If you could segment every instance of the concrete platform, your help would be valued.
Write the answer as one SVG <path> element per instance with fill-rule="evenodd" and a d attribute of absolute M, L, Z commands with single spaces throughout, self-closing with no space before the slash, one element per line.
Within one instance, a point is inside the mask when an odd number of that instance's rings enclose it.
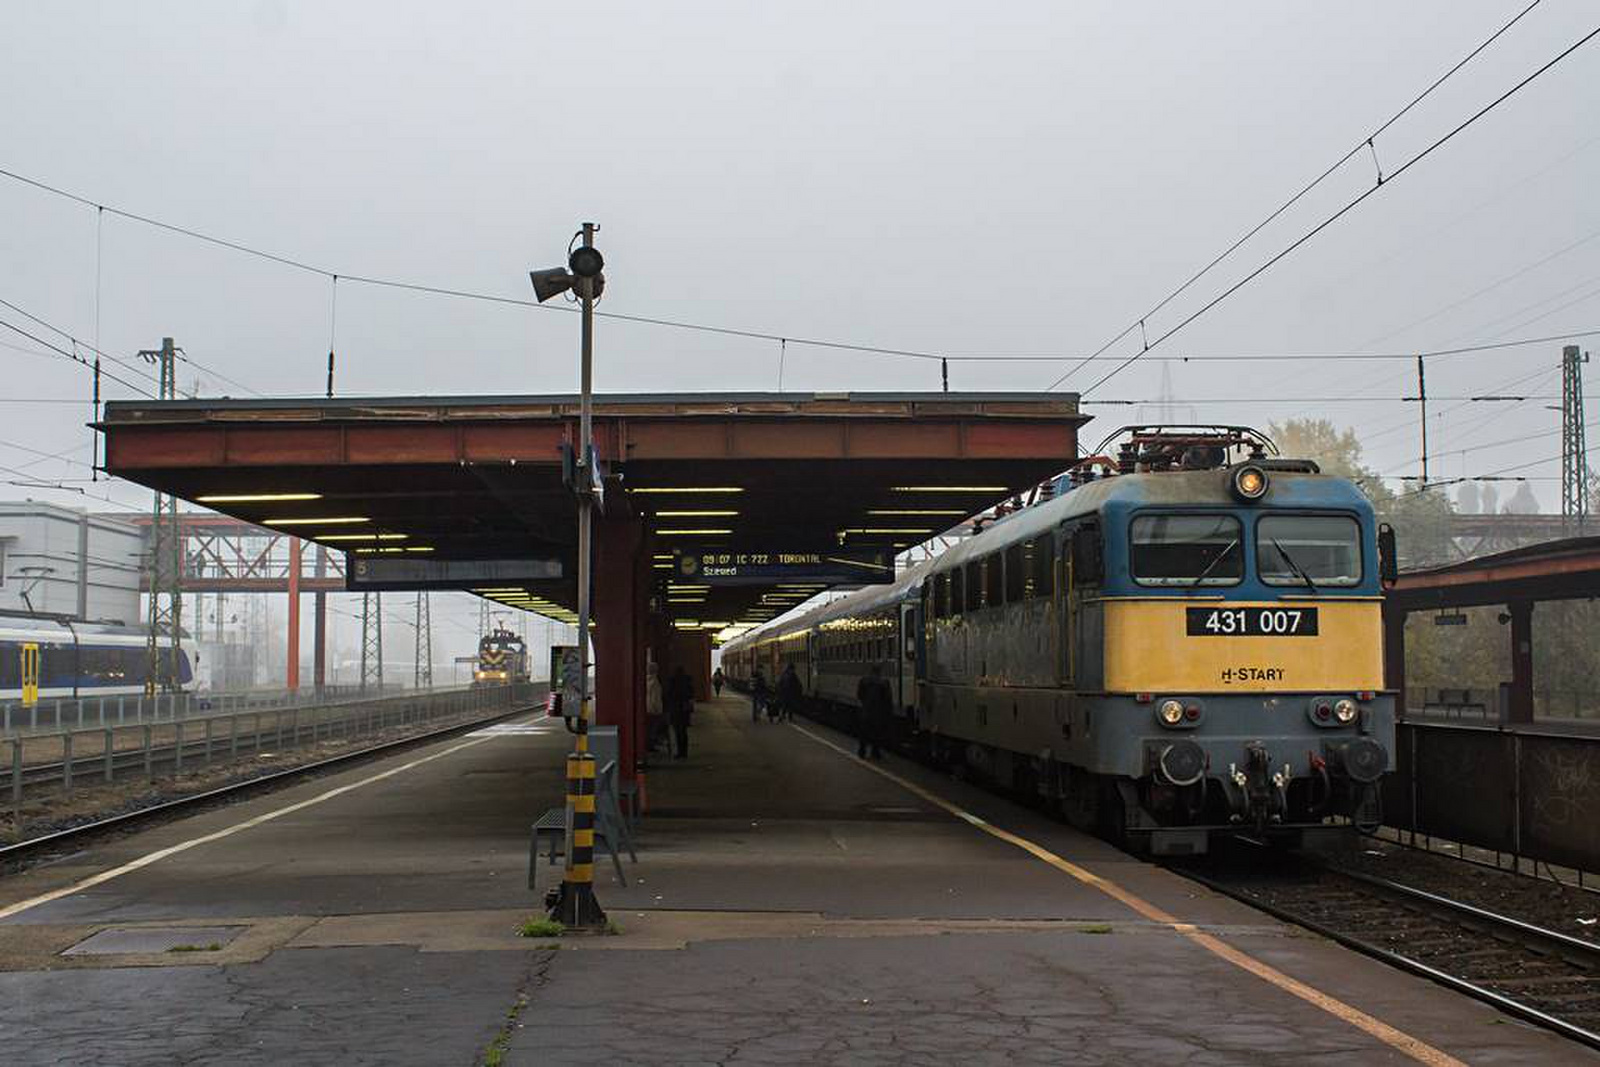
<path fill-rule="evenodd" d="M 0 882 L 0 1027 L 7 1063 L 475 1063 L 494 1045 L 509 1063 L 988 1063 L 1267 1062 L 1308 1056 L 1329 1062 L 1593 1063 L 1587 1051 L 1271 920 L 1014 805 L 893 758 L 870 767 L 849 756 L 848 742 L 817 726 L 752 725 L 744 701 L 726 698 L 697 712 L 690 760 L 659 762 L 646 776 L 652 805 L 625 889 L 599 864 L 600 899 L 622 930 L 616 937 L 525 939 L 516 924 L 538 910 L 525 885 L 528 824 L 559 797 L 567 735 L 557 726 L 463 737 L 135 835 Z"/>

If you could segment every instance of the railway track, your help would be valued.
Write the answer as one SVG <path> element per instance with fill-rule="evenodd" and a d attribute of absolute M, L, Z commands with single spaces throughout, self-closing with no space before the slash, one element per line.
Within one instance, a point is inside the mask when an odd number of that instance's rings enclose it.
<path fill-rule="evenodd" d="M 426 732 L 404 736 L 318 760 L 259 775 L 194 794 L 165 801 L 0 847 L 0 875 L 43 858 L 80 848 L 86 841 L 103 834 L 124 832 L 157 821 L 193 812 L 214 804 L 232 802 L 250 794 L 289 785 L 301 779 L 474 730 L 532 711 L 539 705 L 530 703 L 463 721 L 456 721 Z"/>
<path fill-rule="evenodd" d="M 1265 871 L 1257 865 L 1173 865 L 1179 873 L 1284 921 L 1309 929 L 1366 955 L 1434 981 L 1593 1048 L 1600 1049 L 1600 946 L 1440 895 L 1371 876 L 1338 870 L 1309 859 L 1289 856 Z"/>

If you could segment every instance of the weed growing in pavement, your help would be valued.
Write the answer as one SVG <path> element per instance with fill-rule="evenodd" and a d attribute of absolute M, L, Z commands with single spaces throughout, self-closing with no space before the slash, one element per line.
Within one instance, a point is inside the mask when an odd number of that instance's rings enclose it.
<path fill-rule="evenodd" d="M 210 951 L 219 951 L 223 946 L 217 942 L 212 942 L 204 945 L 196 944 L 179 944 L 170 947 L 166 952 L 173 953 L 180 953 Z"/>
<path fill-rule="evenodd" d="M 608 919 L 604 931 L 605 935 L 613 936 L 620 935 L 623 931 L 621 925 L 614 920 Z"/>
<path fill-rule="evenodd" d="M 1088 924 L 1077 927 L 1077 932 L 1089 934 L 1109 934 L 1113 932 L 1113 927 L 1109 924 Z"/>
<path fill-rule="evenodd" d="M 531 938 L 542 937 L 561 937 L 567 930 L 562 923 L 546 918 L 527 918 L 518 928 L 518 936 Z"/>

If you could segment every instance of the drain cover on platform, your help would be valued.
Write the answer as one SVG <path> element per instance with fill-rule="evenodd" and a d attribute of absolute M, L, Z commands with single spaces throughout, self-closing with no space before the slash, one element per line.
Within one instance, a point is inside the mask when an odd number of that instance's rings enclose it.
<path fill-rule="evenodd" d="M 214 926 L 210 927 L 146 927 L 102 930 L 63 951 L 63 956 L 101 954 L 139 954 L 171 952 L 175 949 L 199 951 L 208 950 L 214 945 L 220 948 L 235 939 L 247 927 L 241 926 Z"/>

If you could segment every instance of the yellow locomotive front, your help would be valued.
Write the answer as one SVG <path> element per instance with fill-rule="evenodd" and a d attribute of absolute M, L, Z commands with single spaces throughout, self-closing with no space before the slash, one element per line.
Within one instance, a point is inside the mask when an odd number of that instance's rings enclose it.
<path fill-rule="evenodd" d="M 1229 467 L 1117 477 L 1097 509 L 1104 564 L 1075 607 L 1085 661 L 1079 687 L 1083 714 L 1094 724 L 1081 735 L 1078 759 L 1111 784 L 1124 830 L 1148 835 L 1155 852 L 1200 851 L 1212 830 L 1238 828 L 1285 837 L 1328 825 L 1330 815 L 1368 823 L 1378 819 L 1377 783 L 1390 764 L 1394 732 L 1392 695 L 1384 692 L 1379 538 L 1370 503 L 1348 480 L 1318 474 L 1312 463 L 1260 459 Z"/>

